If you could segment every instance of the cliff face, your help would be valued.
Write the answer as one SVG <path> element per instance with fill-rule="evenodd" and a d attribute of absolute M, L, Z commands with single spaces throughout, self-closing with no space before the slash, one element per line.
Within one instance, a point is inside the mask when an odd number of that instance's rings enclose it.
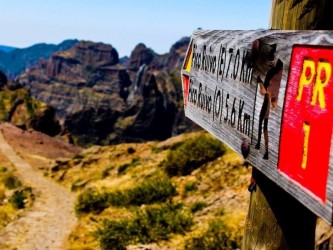
<path fill-rule="evenodd" d="M 180 68 L 189 40 L 183 39 L 172 47 L 169 54 L 160 56 L 143 44 L 136 46 L 126 64 L 120 64 L 117 51 L 111 45 L 81 41 L 68 50 L 60 52 L 53 53 L 49 60 L 42 60 L 34 67 L 28 70 L 18 78 L 19 83 L 28 88 L 34 98 L 54 107 L 56 116 L 60 121 L 64 130 L 69 130 L 79 144 L 106 144 L 124 141 L 134 141 L 150 139 L 165 139 L 179 130 L 173 128 L 182 123 L 176 119 L 183 106 L 181 99 L 181 87 L 179 73 Z"/>
<path fill-rule="evenodd" d="M 61 127 L 55 116 L 54 109 L 50 107 L 31 97 L 30 93 L 25 89 L 17 82 L 7 81 L 6 75 L 0 70 L 0 122 L 9 122 L 24 129 L 31 128 L 49 135 L 54 136 L 61 132 Z"/>

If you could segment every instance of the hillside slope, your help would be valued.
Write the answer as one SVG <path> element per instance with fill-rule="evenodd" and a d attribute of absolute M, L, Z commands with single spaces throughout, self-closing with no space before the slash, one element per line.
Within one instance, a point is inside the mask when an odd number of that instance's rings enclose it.
<path fill-rule="evenodd" d="M 123 144 L 103 147 L 95 146 L 85 150 L 70 161 L 60 162 L 51 169 L 51 178 L 77 194 L 76 209 L 79 221 L 69 240 L 70 249 L 96 249 L 99 245 L 103 249 L 117 249 L 121 246 L 132 245 L 129 249 L 148 249 L 185 249 L 185 245 L 192 245 L 192 249 L 203 249 L 201 245 L 206 241 L 205 235 L 217 232 L 217 242 L 208 244 L 221 244 L 229 250 L 231 246 L 240 247 L 249 198 L 247 188 L 250 178 L 250 169 L 243 166 L 243 159 L 220 144 L 208 134 L 200 132 L 192 134 L 185 134 L 160 143 L 155 142 Z M 179 153 L 185 145 L 194 142 L 199 146 L 190 146 L 194 154 L 197 149 L 201 155 L 206 155 L 198 166 L 194 161 L 190 164 L 197 167 L 184 174 L 172 174 L 164 169 L 170 159 L 170 152 Z M 211 148 L 212 143 L 222 148 L 222 156 L 214 156 L 209 158 L 207 152 L 215 152 L 216 148 Z M 107 227 L 120 220 L 132 229 L 124 229 L 119 223 L 119 231 Z M 145 223 L 144 227 L 151 228 L 157 231 L 149 231 L 146 239 L 142 234 L 144 229 L 140 223 Z M 106 235 L 110 229 L 114 235 L 120 234 L 121 238 L 113 239 Z M 152 213 L 152 218 L 147 221 L 143 219 L 146 213 Z M 222 227 L 215 232 L 215 222 L 220 223 Z M 132 234 L 126 235 L 125 230 L 136 230 Z M 138 225 L 132 225 L 134 219 L 141 221 Z M 154 212 L 160 213 L 161 218 L 155 218 Z M 170 225 L 163 229 L 163 223 Z M 95 231 L 95 237 L 90 233 Z M 183 159 L 189 156 L 184 155 Z"/>
<path fill-rule="evenodd" d="M 10 52 L 16 49 L 17 49 L 17 48 L 10 46 L 0 45 L 0 51 L 6 52 Z"/>
<path fill-rule="evenodd" d="M 0 126 L 7 140 L 21 158 L 32 166 L 33 170 L 32 174 L 42 174 L 65 187 L 76 197 L 75 208 L 78 222 L 67 240 L 65 249 L 115 249 L 108 246 L 109 242 L 129 245 L 127 249 L 217 249 L 216 244 L 225 246 L 225 249 L 235 249 L 240 245 L 245 217 L 247 212 L 249 199 L 248 187 L 251 169 L 244 166 L 243 159 L 229 149 L 217 147 L 218 143 L 204 132 L 191 133 L 171 138 L 162 142 L 131 143 L 108 146 L 96 146 L 83 150 L 38 132 L 30 131 L 23 131 L 16 127 L 8 124 Z M 17 175 L 14 166 L 0 153 L 1 166 L 0 171 L 0 229 L 12 220 L 25 219 L 25 212 L 3 203 L 12 192 L 6 191 L 3 197 L 3 177 L 9 174 Z M 319 219 L 316 235 L 316 242 L 321 242 L 331 236 L 332 228 Z M 120 242 L 111 241 L 107 233 L 110 229 Z M 56 215 L 61 219 L 61 213 Z"/>
<path fill-rule="evenodd" d="M 42 59 L 47 60 L 51 54 L 57 51 L 61 51 L 66 50 L 73 46 L 78 40 L 66 40 L 61 43 L 57 45 L 49 44 L 42 43 L 33 45 L 29 47 L 20 49 L 12 49 L 9 47 L 3 47 L 2 50 L 0 48 L 0 70 L 4 71 L 10 78 L 14 78 L 23 72 L 27 68 L 34 66 L 36 63 Z"/>

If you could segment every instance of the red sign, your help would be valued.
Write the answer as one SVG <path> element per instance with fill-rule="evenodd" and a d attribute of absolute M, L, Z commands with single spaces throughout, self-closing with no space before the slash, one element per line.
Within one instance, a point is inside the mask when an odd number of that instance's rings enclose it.
<path fill-rule="evenodd" d="M 329 167 L 333 120 L 333 77 L 332 73 L 333 61 L 333 52 L 332 48 L 325 47 L 303 46 L 295 46 L 292 53 L 289 76 L 286 93 L 282 123 L 278 169 L 295 181 L 310 191 L 324 203 L 326 202 L 326 191 Z"/>

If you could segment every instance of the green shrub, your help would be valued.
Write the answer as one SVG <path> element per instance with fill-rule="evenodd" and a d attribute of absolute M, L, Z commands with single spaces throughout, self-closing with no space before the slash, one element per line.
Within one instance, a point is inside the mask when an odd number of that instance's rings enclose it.
<path fill-rule="evenodd" d="M 131 162 L 130 163 L 126 163 L 122 165 L 118 168 L 118 175 L 125 173 L 126 170 L 131 167 L 137 167 L 135 166 L 140 165 L 140 158 L 133 158 Z"/>
<path fill-rule="evenodd" d="M 5 187 L 9 189 L 15 189 L 21 186 L 22 184 L 18 178 L 18 177 L 15 176 L 11 174 L 7 175 L 6 175 L 3 180 L 4 182 Z"/>
<path fill-rule="evenodd" d="M 168 178 L 160 178 L 162 179 L 148 180 L 143 182 L 137 186 L 133 188 L 121 191 L 105 192 L 99 192 L 95 190 L 91 189 L 84 192 L 79 195 L 76 201 L 75 208 L 77 214 L 93 212 L 94 213 L 99 213 L 110 206 L 123 206 L 136 205 L 149 204 L 167 201 L 172 196 L 176 195 L 176 189 Z"/>
<path fill-rule="evenodd" d="M 5 173 L 3 172 L 7 172 L 8 168 L 7 170 L 7 167 L 4 166 L 0 168 L 0 172 Z"/>
<path fill-rule="evenodd" d="M 224 145 L 218 140 L 207 135 L 201 135 L 194 138 L 188 139 L 178 146 L 170 150 L 165 161 L 164 161 L 163 165 L 166 172 L 169 176 L 182 176 L 187 175 L 205 163 L 211 161 L 224 154 L 226 150 Z"/>
<path fill-rule="evenodd" d="M 110 166 L 106 168 L 102 171 L 101 178 L 104 179 L 108 176 L 110 171 L 114 168 L 114 166 Z"/>
<path fill-rule="evenodd" d="M 11 200 L 9 200 L 13 207 L 17 209 L 21 209 L 25 207 L 24 203 L 25 197 L 24 197 L 22 192 L 15 192 L 11 198 L 9 199 Z"/>
<path fill-rule="evenodd" d="M 207 204 L 203 202 L 194 202 L 191 206 L 190 210 L 191 210 L 192 213 L 195 213 L 202 210 L 206 207 L 207 207 Z"/>
<path fill-rule="evenodd" d="M 151 204 L 157 202 L 164 202 L 176 194 L 176 190 L 169 178 L 159 178 L 161 179 L 146 180 L 136 187 L 132 189 L 125 191 L 126 194 L 129 198 L 129 204 L 134 205 Z"/>
<path fill-rule="evenodd" d="M 117 221 L 104 220 L 94 234 L 95 237 L 99 242 L 101 249 L 126 249 L 126 246 L 130 244 L 139 244 L 137 243 L 145 244 L 162 240 L 168 240 L 171 234 L 183 234 L 190 229 L 193 224 L 193 219 L 191 215 L 183 211 L 181 205 L 175 205 L 168 203 L 158 207 L 149 207 L 144 210 L 139 210 L 130 218 Z"/>
<path fill-rule="evenodd" d="M 110 206 L 109 198 L 109 194 L 105 192 L 97 192 L 97 191 L 93 189 L 89 189 L 79 195 L 76 201 L 75 206 L 75 210 L 77 214 L 83 213 L 87 213 L 92 212 L 97 214 L 98 213 L 102 212 L 102 211 Z"/>
<path fill-rule="evenodd" d="M 209 224 L 209 229 L 200 237 L 194 237 L 190 239 L 185 242 L 184 249 L 195 250 L 202 250 L 229 249 L 241 249 L 242 237 L 233 235 L 228 228 L 226 228 L 224 221 L 220 219 L 216 219 Z"/>
<path fill-rule="evenodd" d="M 25 202 L 28 198 L 32 198 L 32 188 L 30 187 L 26 187 L 26 188 L 18 190 L 15 191 L 9 200 L 9 201 L 14 208 L 17 209 L 23 209 L 25 206 Z"/>
<path fill-rule="evenodd" d="M 126 164 L 122 164 L 121 167 L 120 165 L 117 172 L 119 176 L 120 175 L 123 174 L 127 169 L 130 165 L 130 163 L 124 163 Z"/>
<path fill-rule="evenodd" d="M 84 155 L 78 154 L 74 156 L 73 159 L 78 160 L 80 160 L 84 158 Z"/>
<path fill-rule="evenodd" d="M 157 154 L 163 151 L 164 149 L 160 147 L 158 147 L 155 145 L 154 144 L 151 148 L 152 153 Z"/>
<path fill-rule="evenodd" d="M 159 179 L 152 179 L 146 180 L 137 186 L 133 188 L 122 191 L 118 191 L 112 192 L 109 195 L 110 204 L 114 206 L 120 206 L 137 205 L 139 206 L 143 204 L 149 204 L 167 201 L 172 196 L 176 195 L 176 190 L 169 178 L 161 178 Z"/>
<path fill-rule="evenodd" d="M 197 186 L 196 182 L 189 182 L 185 184 L 184 190 L 186 193 L 189 192 L 197 190 Z"/>

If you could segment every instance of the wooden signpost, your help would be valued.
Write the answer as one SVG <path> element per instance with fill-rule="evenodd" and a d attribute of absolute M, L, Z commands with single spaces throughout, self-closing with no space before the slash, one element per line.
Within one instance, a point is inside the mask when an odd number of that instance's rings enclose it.
<path fill-rule="evenodd" d="M 314 213 L 333 224 L 333 155 L 332 143 L 333 111 L 333 32 L 327 31 L 202 31 L 197 30 L 193 33 L 181 74 L 182 78 L 184 97 L 185 115 L 245 157 L 253 166 L 309 209 Z"/>

